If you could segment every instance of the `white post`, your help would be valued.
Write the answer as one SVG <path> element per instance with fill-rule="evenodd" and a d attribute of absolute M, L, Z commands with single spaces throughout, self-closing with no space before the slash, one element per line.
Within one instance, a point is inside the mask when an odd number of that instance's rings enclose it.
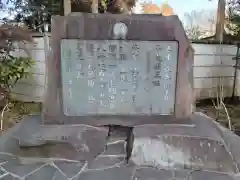
<path fill-rule="evenodd" d="M 64 16 L 66 16 L 70 14 L 71 12 L 71 0 L 64 0 L 63 9 L 64 7 Z"/>
<path fill-rule="evenodd" d="M 92 0 L 92 6 L 91 4 L 92 13 L 98 13 L 98 0 Z"/>

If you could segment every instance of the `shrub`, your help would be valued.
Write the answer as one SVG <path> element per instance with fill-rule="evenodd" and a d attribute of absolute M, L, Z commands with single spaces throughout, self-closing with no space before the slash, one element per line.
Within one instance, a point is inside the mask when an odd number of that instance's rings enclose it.
<path fill-rule="evenodd" d="M 0 107 L 7 103 L 6 102 L 9 98 L 9 94 L 10 90 L 20 79 L 25 78 L 30 75 L 31 71 L 31 67 L 34 65 L 34 61 L 29 57 L 16 57 L 10 54 L 15 50 L 15 45 L 18 43 L 28 41 L 28 42 L 32 41 L 31 35 L 28 31 L 24 29 L 19 27 L 6 24 L 3 24 L 0 28 Z M 27 51 L 26 48 L 25 51 Z"/>

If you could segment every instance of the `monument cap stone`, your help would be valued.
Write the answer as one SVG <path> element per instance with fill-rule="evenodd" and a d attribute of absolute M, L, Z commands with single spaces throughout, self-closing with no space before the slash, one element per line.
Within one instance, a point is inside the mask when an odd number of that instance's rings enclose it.
<path fill-rule="evenodd" d="M 172 119 L 185 118 L 191 114 L 192 102 L 192 97 L 193 73 L 192 69 L 193 61 L 193 51 L 185 33 L 181 22 L 177 16 L 145 15 L 128 15 L 94 14 L 79 13 L 79 15 L 71 16 L 54 16 L 52 19 L 52 27 L 51 48 L 47 64 L 47 83 L 44 103 L 43 114 L 44 123 L 49 124 L 66 124 L 115 125 L 132 126 L 137 124 L 162 123 Z"/>

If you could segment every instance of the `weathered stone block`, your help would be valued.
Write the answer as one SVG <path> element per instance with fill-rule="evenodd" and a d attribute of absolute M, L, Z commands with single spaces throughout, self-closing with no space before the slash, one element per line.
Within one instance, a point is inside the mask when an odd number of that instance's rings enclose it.
<path fill-rule="evenodd" d="M 158 123 L 162 120 L 170 117 L 181 118 L 186 117 L 192 114 L 192 104 L 194 101 L 192 85 L 193 85 L 193 50 L 185 34 L 184 28 L 177 16 L 141 15 L 136 15 L 88 14 L 82 14 L 78 16 L 73 16 L 63 17 L 59 16 L 53 17 L 52 26 L 51 56 L 48 65 L 48 85 L 47 85 L 43 116 L 45 124 L 59 124 L 63 123 L 76 124 L 105 125 L 115 125 L 132 126 L 137 124 Z M 123 39 L 119 40 L 119 32 L 125 34 Z"/>

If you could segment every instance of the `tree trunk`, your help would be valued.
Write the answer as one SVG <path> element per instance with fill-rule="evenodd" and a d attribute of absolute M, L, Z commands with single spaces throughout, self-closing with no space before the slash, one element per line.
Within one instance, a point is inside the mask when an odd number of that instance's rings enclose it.
<path fill-rule="evenodd" d="M 92 0 L 92 6 L 91 4 L 92 13 L 98 13 L 98 0 Z"/>
<path fill-rule="evenodd" d="M 217 16 L 216 29 L 215 34 L 217 42 L 218 40 L 221 44 L 223 41 L 223 37 L 225 30 L 224 32 L 225 17 L 225 13 L 226 1 L 224 0 L 218 0 Z"/>
<path fill-rule="evenodd" d="M 66 16 L 70 14 L 71 12 L 71 1 L 69 0 L 64 0 L 64 5 L 63 3 L 64 7 L 63 5 L 64 9 L 63 7 L 64 11 L 64 16 Z"/>

